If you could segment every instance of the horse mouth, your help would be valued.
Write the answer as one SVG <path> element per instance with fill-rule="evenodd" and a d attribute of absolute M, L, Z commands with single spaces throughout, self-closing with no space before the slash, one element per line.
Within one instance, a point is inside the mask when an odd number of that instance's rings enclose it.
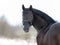
<path fill-rule="evenodd" d="M 29 28 L 25 27 L 23 29 L 25 32 L 29 32 Z"/>

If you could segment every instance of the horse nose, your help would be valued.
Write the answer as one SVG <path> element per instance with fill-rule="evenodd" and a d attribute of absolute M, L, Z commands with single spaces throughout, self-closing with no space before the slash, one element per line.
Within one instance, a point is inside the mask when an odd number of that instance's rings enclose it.
<path fill-rule="evenodd" d="M 25 32 L 29 32 L 29 28 L 24 27 L 23 29 Z"/>

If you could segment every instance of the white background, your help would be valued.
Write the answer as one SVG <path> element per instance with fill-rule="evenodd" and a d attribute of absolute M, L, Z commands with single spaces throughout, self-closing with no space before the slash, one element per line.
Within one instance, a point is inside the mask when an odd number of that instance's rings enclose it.
<path fill-rule="evenodd" d="M 22 4 L 26 5 L 24 6 L 28 8 L 31 4 L 33 7 L 34 8 L 41 10 L 51 16 L 54 20 L 59 21 L 60 21 L 60 0 L 0 0 L 0 17 L 4 15 L 6 18 L 9 24 L 14 25 L 22 24 Z"/>

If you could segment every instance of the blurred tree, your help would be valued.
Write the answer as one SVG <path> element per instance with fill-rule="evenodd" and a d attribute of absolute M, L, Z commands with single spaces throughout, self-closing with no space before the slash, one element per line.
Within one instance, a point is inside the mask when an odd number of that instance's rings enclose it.
<path fill-rule="evenodd" d="M 4 28 L 5 30 L 6 21 L 5 16 L 2 16 L 0 19 L 0 35 L 4 35 Z"/>

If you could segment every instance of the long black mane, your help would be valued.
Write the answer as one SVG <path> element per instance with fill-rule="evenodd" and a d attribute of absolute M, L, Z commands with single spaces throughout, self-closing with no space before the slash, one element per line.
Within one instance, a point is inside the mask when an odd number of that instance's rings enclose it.
<path fill-rule="evenodd" d="M 51 18 L 52 17 L 48 16 L 49 15 L 39 10 L 32 8 L 33 15 L 34 14 L 35 14 L 41 17 L 50 24 L 51 23 L 55 23 L 56 21 Z"/>

